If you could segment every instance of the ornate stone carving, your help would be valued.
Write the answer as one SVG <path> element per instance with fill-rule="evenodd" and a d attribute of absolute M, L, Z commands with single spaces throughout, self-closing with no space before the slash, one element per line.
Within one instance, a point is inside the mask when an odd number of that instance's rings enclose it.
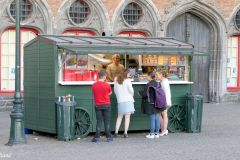
<path fill-rule="evenodd" d="M 240 32 L 240 31 L 236 26 L 235 21 L 234 23 L 235 18 L 235 14 L 232 15 L 234 16 L 232 16 L 230 21 L 228 25 L 228 34 L 229 36 L 239 34 Z"/>
<path fill-rule="evenodd" d="M 32 2 L 33 8 L 34 8 L 30 18 L 28 18 L 28 20 L 21 22 L 21 26 L 26 26 L 36 28 L 38 28 L 40 32 L 42 31 L 46 31 L 48 30 L 47 25 L 46 18 L 44 18 L 43 12 L 41 8 L 41 7 L 38 6 L 38 3 L 36 3 Z M 2 20 L 0 27 L 1 30 L 4 29 L 9 26 L 13 26 L 15 25 L 15 21 L 9 16 L 11 16 L 9 10 L 9 6 L 11 5 L 12 1 L 7 1 L 7 5 L 4 6 L 7 6 L 3 9 L 4 11 L 1 17 L 1 22 Z M 50 20 L 49 22 L 51 22 Z"/>
<path fill-rule="evenodd" d="M 164 10 L 164 14 L 169 14 L 170 10 L 169 12 L 170 8 L 165 8 Z"/>
<path fill-rule="evenodd" d="M 155 8 L 153 2 L 150 0 L 127 0 L 120 3 L 122 3 L 116 11 L 113 17 L 113 34 L 116 35 L 119 33 L 119 32 L 128 30 L 129 31 L 140 31 L 147 32 L 151 36 L 155 36 L 159 35 L 158 32 L 160 24 L 161 24 L 160 19 L 160 15 L 158 12 L 157 8 Z M 143 10 L 143 16 L 137 24 L 133 25 L 126 24 L 126 23 L 123 18 L 122 13 L 122 12 L 126 6 L 127 5 L 132 2 L 134 2 L 141 6 L 141 7 Z"/>
<path fill-rule="evenodd" d="M 56 31 L 55 29 L 56 34 L 61 34 L 64 30 L 69 29 L 89 29 L 95 32 L 96 32 L 97 35 L 101 35 L 102 32 L 104 32 L 104 27 L 106 27 L 106 25 L 103 25 L 107 23 L 106 20 L 105 13 L 102 13 L 100 8 L 101 6 L 95 1 L 86 1 L 88 4 L 90 8 L 90 12 L 89 19 L 85 21 L 86 22 L 80 24 L 76 24 L 69 19 L 68 12 L 69 7 L 71 6 L 74 1 L 70 0 L 72 1 L 67 1 L 64 3 L 64 7 L 61 8 L 57 17 L 56 22 L 57 26 Z"/>

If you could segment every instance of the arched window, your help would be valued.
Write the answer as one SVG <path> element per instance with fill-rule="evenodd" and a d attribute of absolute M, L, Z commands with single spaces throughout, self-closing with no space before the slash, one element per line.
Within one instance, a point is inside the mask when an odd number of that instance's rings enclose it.
<path fill-rule="evenodd" d="M 125 8 L 123 11 L 123 18 L 126 24 L 127 23 L 129 25 L 136 25 L 140 20 L 143 15 L 143 11 L 141 7 L 137 3 L 131 2 L 133 3 L 129 3 Z"/>
<path fill-rule="evenodd" d="M 235 17 L 234 22 L 235 20 L 235 25 L 237 29 L 240 29 L 240 10 L 236 13 Z"/>
<path fill-rule="evenodd" d="M 127 37 L 146 37 L 149 35 L 147 33 L 139 31 L 122 31 L 124 32 L 120 32 L 118 35 L 118 36 Z"/>
<path fill-rule="evenodd" d="M 227 86 L 228 91 L 240 91 L 240 55 L 240 36 L 233 36 L 228 38 L 228 48 L 227 65 Z"/>
<path fill-rule="evenodd" d="M 84 36 L 92 36 L 96 35 L 96 33 L 92 31 L 88 30 L 65 30 L 63 33 L 63 35 L 69 35 Z"/>
<path fill-rule="evenodd" d="M 86 22 L 88 20 L 90 13 L 90 8 L 88 4 L 83 0 L 78 0 L 76 1 L 70 6 L 69 11 L 69 17 L 72 22 L 76 24 L 80 24 Z"/>
<path fill-rule="evenodd" d="M 26 19 L 30 18 L 31 15 L 33 11 L 33 7 L 31 2 L 28 0 L 20 0 L 20 9 L 21 7 L 20 17 L 21 21 L 28 20 Z M 15 5 L 16 7 L 15 0 L 11 3 L 11 4 L 9 8 L 9 11 L 11 16 L 14 21 L 16 17 Z"/>
<path fill-rule="evenodd" d="M 15 28 L 11 28 L 6 30 L 2 33 L 2 34 L 0 38 L 0 65 L 0 92 L 3 93 L 13 93 L 15 88 L 15 38 Z M 21 71 L 21 90 L 23 90 L 23 48 L 24 44 L 25 44 L 31 40 L 36 37 L 37 31 L 32 29 L 26 28 L 21 28 L 20 31 L 20 43 L 21 51 L 20 49 L 21 60 L 20 64 L 21 68 L 20 73 Z"/>

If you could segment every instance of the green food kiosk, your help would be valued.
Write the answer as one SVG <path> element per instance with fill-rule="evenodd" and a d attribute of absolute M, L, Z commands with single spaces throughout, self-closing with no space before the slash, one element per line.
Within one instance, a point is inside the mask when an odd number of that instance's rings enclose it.
<path fill-rule="evenodd" d="M 79 136 L 86 136 L 91 132 L 95 132 L 96 122 L 93 97 L 91 88 L 93 83 L 98 79 L 98 71 L 105 68 L 111 61 L 112 54 L 119 54 L 121 58 L 121 62 L 130 73 L 134 90 L 135 108 L 135 112 L 132 116 L 129 130 L 145 130 L 149 129 L 149 125 L 148 116 L 141 113 L 141 96 L 137 93 L 147 84 L 146 75 L 149 71 L 165 69 L 169 74 L 169 76 L 172 98 L 172 107 L 168 109 L 169 123 L 168 129 L 173 132 L 181 131 L 186 128 L 186 94 L 191 92 L 192 85 L 191 78 L 191 60 L 195 53 L 193 45 L 178 41 L 172 38 L 144 38 L 122 37 L 88 37 L 72 36 L 40 35 L 24 46 L 24 100 L 25 122 L 25 128 L 37 131 L 56 134 L 56 106 L 55 101 L 57 97 L 72 94 L 75 98 L 77 104 L 75 108 L 75 133 Z M 112 129 L 114 131 L 117 114 L 117 103 L 115 95 L 111 94 L 112 110 Z"/>

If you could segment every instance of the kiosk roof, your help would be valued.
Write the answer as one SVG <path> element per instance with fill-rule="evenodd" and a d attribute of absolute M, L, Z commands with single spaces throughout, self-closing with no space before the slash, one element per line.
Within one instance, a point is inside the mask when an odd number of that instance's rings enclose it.
<path fill-rule="evenodd" d="M 145 37 L 141 38 L 137 37 L 99 37 L 93 36 L 89 37 L 77 36 L 55 35 L 40 35 L 25 45 L 25 47 L 36 41 L 46 41 L 59 47 L 78 54 L 111 54 L 115 53 L 124 54 L 152 54 L 175 55 L 201 55 L 205 53 L 194 52 L 194 45 L 190 44 L 176 40 L 173 38 L 165 37 L 161 38 Z"/>

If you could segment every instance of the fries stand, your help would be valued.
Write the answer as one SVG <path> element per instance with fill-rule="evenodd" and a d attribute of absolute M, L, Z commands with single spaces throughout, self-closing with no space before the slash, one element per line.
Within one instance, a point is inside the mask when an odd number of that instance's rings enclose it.
<path fill-rule="evenodd" d="M 40 35 L 25 45 L 24 50 L 24 95 L 25 117 L 25 128 L 37 131 L 52 133 L 56 134 L 56 106 L 55 101 L 57 97 L 70 94 L 74 96 L 76 101 L 74 123 L 76 136 L 86 136 L 90 132 L 95 132 L 96 121 L 95 117 L 94 102 L 91 88 L 93 83 L 98 79 L 98 71 L 105 68 L 111 61 L 112 54 L 120 54 L 121 58 L 121 62 L 131 74 L 132 82 L 134 88 L 135 112 L 132 116 L 129 130 L 144 130 L 149 129 L 148 117 L 141 113 L 141 96 L 137 93 L 147 84 L 146 74 L 152 70 L 163 69 L 168 71 L 172 96 L 172 102 L 173 106 L 169 109 L 169 129 L 174 132 L 181 131 L 186 128 L 186 94 L 191 92 L 192 85 L 191 78 L 191 57 L 195 55 L 193 45 L 181 42 L 171 38 L 141 38 L 119 37 L 90 37 L 68 36 L 44 35 Z M 112 112 L 112 130 L 115 130 L 115 123 L 117 115 L 117 103 L 115 95 L 111 94 Z"/>

